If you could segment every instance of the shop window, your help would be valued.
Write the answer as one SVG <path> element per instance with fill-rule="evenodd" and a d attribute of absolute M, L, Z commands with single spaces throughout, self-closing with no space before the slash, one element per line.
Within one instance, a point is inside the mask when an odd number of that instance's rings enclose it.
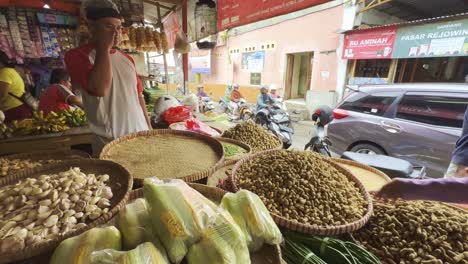
<path fill-rule="evenodd" d="M 465 110 L 468 106 L 468 95 L 465 95 L 465 97 L 445 95 L 406 95 L 400 103 L 398 107 L 396 117 L 402 119 L 432 125 L 458 128 L 462 128 Z"/>
<path fill-rule="evenodd" d="M 261 73 L 251 73 L 250 76 L 250 84 L 253 85 L 261 85 Z"/>
<path fill-rule="evenodd" d="M 356 70 L 354 77 L 360 77 L 381 78 L 387 78 L 389 73 L 390 63 L 391 65 L 391 59 L 381 59 L 377 60 L 359 60 L 357 61 Z"/>
<path fill-rule="evenodd" d="M 340 107 L 340 109 L 346 110 L 378 116 L 383 116 L 391 105 L 394 102 L 398 95 L 398 93 L 379 93 L 366 96 L 361 99 L 354 101 L 348 101 L 343 103 Z"/>

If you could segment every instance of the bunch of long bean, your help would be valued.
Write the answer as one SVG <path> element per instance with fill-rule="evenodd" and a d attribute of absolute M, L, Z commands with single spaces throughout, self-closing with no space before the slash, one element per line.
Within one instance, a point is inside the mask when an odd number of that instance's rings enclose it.
<path fill-rule="evenodd" d="M 286 242 L 286 246 L 289 243 L 294 245 L 296 248 L 300 248 L 302 252 L 298 253 L 308 252 L 309 251 L 315 253 L 317 257 L 323 260 L 322 262 L 304 262 L 305 263 L 323 263 L 323 262 L 337 264 L 381 264 L 380 260 L 374 255 L 361 247 L 351 242 L 329 237 L 320 237 L 287 231 L 288 232 L 283 232 Z M 289 263 L 303 263 L 301 262 L 288 262 Z"/>
<path fill-rule="evenodd" d="M 298 263 L 305 264 L 327 264 L 308 248 L 301 243 L 297 243 L 292 240 L 286 239 L 284 244 L 282 246 L 282 253 L 285 261 L 290 264 L 294 264 Z"/>

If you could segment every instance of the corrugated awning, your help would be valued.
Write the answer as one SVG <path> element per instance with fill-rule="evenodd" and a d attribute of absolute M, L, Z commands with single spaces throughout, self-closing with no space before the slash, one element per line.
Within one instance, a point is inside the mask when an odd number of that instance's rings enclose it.
<path fill-rule="evenodd" d="M 388 27 L 395 26 L 400 27 L 418 25 L 418 24 L 433 23 L 441 21 L 447 21 L 468 18 L 468 12 L 464 12 L 466 13 L 463 13 L 452 15 L 443 16 L 430 18 L 416 20 L 398 23 L 389 24 L 370 27 L 368 26 L 342 32 L 348 34 L 352 32 L 361 31 L 359 30 L 375 29 Z"/>
<path fill-rule="evenodd" d="M 434 17 L 438 17 L 448 15 L 453 15 L 468 12 L 468 0 L 360 0 L 360 3 L 363 5 L 362 10 L 364 12 L 370 9 L 374 9 L 392 16 L 394 16 L 404 20 L 416 20 Z"/>

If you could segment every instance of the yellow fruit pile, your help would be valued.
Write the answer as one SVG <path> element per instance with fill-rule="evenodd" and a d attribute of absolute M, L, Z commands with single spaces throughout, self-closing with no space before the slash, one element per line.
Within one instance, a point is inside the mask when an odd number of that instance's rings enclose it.
<path fill-rule="evenodd" d="M 67 125 L 73 127 L 80 127 L 86 125 L 87 121 L 86 115 L 84 111 L 80 109 L 77 109 L 73 110 L 69 109 L 67 110 L 61 111 L 58 116 L 65 116 Z"/>
<path fill-rule="evenodd" d="M 41 111 L 33 113 L 33 118 L 31 119 L 16 120 L 11 123 L 11 127 L 13 131 L 13 135 L 17 136 L 34 135 L 49 133 L 56 133 L 65 131 L 71 128 L 66 124 L 66 117 L 58 114 L 52 111 L 47 116 Z"/>

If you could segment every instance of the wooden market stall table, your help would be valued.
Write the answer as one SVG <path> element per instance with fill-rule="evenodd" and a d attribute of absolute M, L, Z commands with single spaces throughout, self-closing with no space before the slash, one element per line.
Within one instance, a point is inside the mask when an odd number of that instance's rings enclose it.
<path fill-rule="evenodd" d="M 75 127 L 63 132 L 39 135 L 29 136 L 14 137 L 0 141 L 0 155 L 12 154 L 25 152 L 47 150 L 70 150 L 73 145 L 91 144 L 94 136 L 88 126 L 85 127 Z"/>

